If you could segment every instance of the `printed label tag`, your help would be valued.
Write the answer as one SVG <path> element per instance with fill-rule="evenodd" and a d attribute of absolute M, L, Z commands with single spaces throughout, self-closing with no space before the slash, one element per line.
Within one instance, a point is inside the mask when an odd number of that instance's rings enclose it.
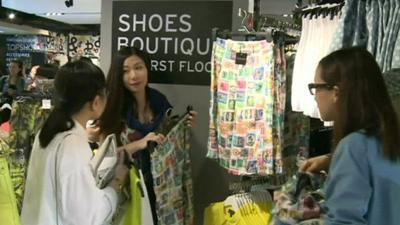
<path fill-rule="evenodd" d="M 51 100 L 49 99 L 43 99 L 42 102 L 42 108 L 45 109 L 51 109 Z"/>
<path fill-rule="evenodd" d="M 236 58 L 235 63 L 238 64 L 242 65 L 246 65 L 247 58 L 247 54 L 245 53 L 236 53 Z"/>

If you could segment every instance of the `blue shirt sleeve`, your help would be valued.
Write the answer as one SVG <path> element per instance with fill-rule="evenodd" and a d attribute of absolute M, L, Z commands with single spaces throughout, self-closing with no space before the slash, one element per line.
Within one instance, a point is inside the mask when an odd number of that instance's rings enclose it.
<path fill-rule="evenodd" d="M 160 92 L 157 90 L 152 88 L 148 88 L 150 100 L 150 105 L 152 109 L 153 109 L 156 115 L 165 113 L 167 109 L 172 108 L 171 104 L 170 104 L 165 95 Z"/>
<path fill-rule="evenodd" d="M 328 180 L 326 184 L 326 198 L 327 218 L 326 225 L 339 225 L 347 224 L 358 225 L 367 224 L 366 216 L 368 212 L 368 206 L 371 199 L 372 191 L 372 187 L 370 179 L 370 172 L 367 152 L 368 148 L 367 143 L 367 136 L 361 133 L 352 133 L 344 138 L 338 145 L 336 149 L 331 163 Z"/>

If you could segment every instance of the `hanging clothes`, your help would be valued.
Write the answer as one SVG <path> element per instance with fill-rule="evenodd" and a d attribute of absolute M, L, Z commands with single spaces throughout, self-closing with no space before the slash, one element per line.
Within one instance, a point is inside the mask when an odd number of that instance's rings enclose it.
<path fill-rule="evenodd" d="M 155 114 L 153 121 L 148 123 L 143 123 L 138 120 L 138 118 L 134 118 L 132 105 L 127 110 L 125 117 L 127 121 L 123 121 L 124 125 L 123 129 L 120 134 L 121 143 L 125 145 L 138 140 L 144 137 L 150 132 L 155 132 L 160 125 L 165 115 L 166 111 L 172 107 L 165 96 L 157 90 L 149 87 L 147 87 L 147 91 L 149 96 L 150 106 Z M 150 152 L 146 149 L 134 153 L 134 158 L 138 163 L 144 177 L 153 215 L 154 223 L 158 222 L 157 221 L 156 206 L 156 197 L 154 191 L 153 176 L 151 172 L 151 161 Z"/>
<path fill-rule="evenodd" d="M 310 125 L 310 118 L 306 116 L 300 112 L 296 112 L 292 111 L 291 104 L 292 89 L 291 88 L 292 82 L 294 61 L 296 56 L 298 45 L 292 45 L 286 47 L 288 48 L 285 53 L 286 61 L 286 93 L 285 110 L 284 133 L 283 162 L 285 174 L 288 175 L 285 177 L 292 177 L 298 170 L 298 159 L 305 158 L 309 156 Z"/>
<path fill-rule="evenodd" d="M 320 60 L 329 53 L 329 48 L 340 17 L 333 14 L 326 15 L 311 12 L 302 17 L 302 32 L 296 57 L 293 70 L 293 77 L 291 95 L 291 100 L 292 110 L 298 112 L 303 112 L 303 114 L 314 118 L 320 118 L 319 111 L 313 96 L 309 92 L 307 85 L 314 82 L 314 78 L 317 66 Z M 334 9 L 335 6 L 328 5 L 320 7 L 330 7 Z"/>
<path fill-rule="evenodd" d="M 44 123 L 48 117 L 50 113 L 50 109 L 44 109 L 43 104 L 41 99 L 36 99 L 22 98 L 14 101 L 12 111 L 10 122 L 11 129 L 10 138 L 9 144 L 11 149 L 22 149 L 24 153 L 27 161 L 28 160 L 32 146 L 35 136 L 41 128 Z"/>
<path fill-rule="evenodd" d="M 274 76 L 273 91 L 274 95 L 273 99 L 274 103 L 273 110 L 273 147 L 275 163 L 274 168 L 276 174 L 282 174 L 288 171 L 284 171 L 283 158 L 282 152 L 284 147 L 284 124 L 285 114 L 286 92 L 286 60 L 283 47 L 283 43 L 279 43 L 274 46 L 274 59 L 275 64 L 274 69 Z"/>
<path fill-rule="evenodd" d="M 397 0 L 366 0 L 362 1 L 354 0 L 347 0 L 343 9 L 343 13 L 341 17 L 331 45 L 331 51 L 337 50 L 342 48 L 354 46 L 363 46 L 374 55 L 377 62 L 380 66 L 383 72 L 390 70 L 392 68 L 400 68 L 400 2 Z"/>
<path fill-rule="evenodd" d="M 11 131 L 8 142 L 8 147 L 13 160 L 10 161 L 10 172 L 15 194 L 17 199 L 17 204 L 19 211 L 21 210 L 25 184 L 25 177 L 27 164 L 32 146 L 35 136 L 40 129 L 50 113 L 50 110 L 42 108 L 42 102 L 37 100 L 27 99 L 22 100 L 18 99 L 13 102 L 12 111 L 10 121 Z"/>
<path fill-rule="evenodd" d="M 309 118 L 298 112 L 293 112 L 290 105 L 291 99 L 291 95 L 292 73 L 295 56 L 295 52 L 289 53 L 291 52 L 285 53 L 284 44 L 286 42 L 278 42 L 275 48 L 275 76 L 274 81 L 275 86 L 274 91 L 275 95 L 274 100 L 274 123 L 273 127 L 274 141 L 274 154 L 278 163 L 276 166 L 276 173 L 283 175 L 268 184 L 281 186 L 298 171 L 298 159 L 308 155 L 309 127 Z"/>
<path fill-rule="evenodd" d="M 166 138 L 163 143 L 158 146 L 154 149 L 147 149 L 141 151 L 147 151 L 149 155 L 149 160 L 151 183 L 151 189 L 154 196 L 154 209 L 157 211 L 152 213 L 155 218 L 154 224 L 180 224 L 184 225 L 189 224 L 193 224 L 193 192 L 189 152 L 189 136 L 188 131 L 184 123 L 185 119 L 174 119 L 177 117 L 169 117 L 168 111 L 159 119 L 158 128 L 155 132 L 163 133 Z M 121 141 L 124 143 L 129 143 L 140 138 L 137 131 L 126 127 L 121 134 Z M 153 219 L 150 217 L 143 214 L 152 211 L 142 205 L 142 224 L 152 224 L 143 221 L 143 219 Z M 146 189 L 149 190 L 146 176 L 141 176 L 140 180 L 146 182 Z M 150 204 L 153 202 L 149 192 Z"/>
<path fill-rule="evenodd" d="M 151 171 L 153 176 L 154 190 L 156 197 L 156 205 L 158 220 L 158 225 L 192 225 L 194 216 L 193 197 L 193 185 L 191 175 L 191 165 L 189 151 L 190 147 L 189 142 L 190 137 L 188 127 L 185 125 L 186 117 L 183 117 L 169 132 L 166 136 L 165 140 L 152 151 L 151 156 Z"/>
<path fill-rule="evenodd" d="M 400 122 L 400 68 L 398 69 L 393 69 L 384 73 L 383 77 L 385 81 L 387 89 L 393 105 L 397 113 Z"/>
<path fill-rule="evenodd" d="M 20 223 L 18 208 L 17 203 L 17 199 L 15 194 L 14 187 L 11 177 L 11 170 L 10 172 L 11 164 L 11 158 L 9 148 L 7 143 L 0 139 L 0 220 L 2 224 L 13 225 L 19 225 Z"/>
<path fill-rule="evenodd" d="M 322 205 L 324 202 L 324 194 L 321 188 L 322 188 L 326 178 L 326 174 L 320 174 L 312 175 L 301 173 L 299 173 L 291 179 L 278 191 L 274 192 L 274 204 L 272 225 L 287 225 L 310 224 L 320 225 L 324 224 L 323 216 L 323 209 Z"/>
<path fill-rule="evenodd" d="M 277 163 L 273 150 L 273 141 L 274 85 L 274 57 L 273 44 L 266 41 L 253 41 L 243 42 L 230 40 L 218 39 L 214 42 L 212 58 L 210 115 L 208 147 L 207 157 L 217 160 L 220 165 L 235 175 L 247 175 L 251 174 L 270 175 L 275 174 L 275 167 Z"/>

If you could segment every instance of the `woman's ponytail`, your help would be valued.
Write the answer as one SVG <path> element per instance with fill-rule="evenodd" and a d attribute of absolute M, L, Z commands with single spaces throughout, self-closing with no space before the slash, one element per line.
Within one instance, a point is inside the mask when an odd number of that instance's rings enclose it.
<path fill-rule="evenodd" d="M 79 60 L 77 61 L 68 63 L 60 68 L 56 74 L 54 85 L 55 87 L 54 108 L 42 128 L 39 135 L 39 141 L 42 148 L 47 147 L 54 137 L 59 133 L 67 131 L 73 128 L 74 126 L 73 116 L 84 108 L 85 104 L 92 101 L 96 96 L 104 93 L 105 85 L 105 77 L 101 69 L 93 64 Z"/>
<path fill-rule="evenodd" d="M 41 147 L 44 148 L 48 146 L 48 145 L 55 136 L 57 134 L 71 129 L 74 125 L 70 115 L 64 110 L 59 108 L 54 108 L 53 110 L 44 124 L 41 131 L 39 135 L 39 139 Z"/>

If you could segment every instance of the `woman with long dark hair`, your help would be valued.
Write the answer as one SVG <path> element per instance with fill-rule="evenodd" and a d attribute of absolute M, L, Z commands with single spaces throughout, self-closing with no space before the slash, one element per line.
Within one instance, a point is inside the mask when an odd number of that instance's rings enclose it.
<path fill-rule="evenodd" d="M 334 132 L 333 145 L 335 149 L 332 153 L 326 189 L 327 225 L 340 224 L 376 224 L 395 225 L 400 224 L 400 215 L 397 211 L 400 207 L 400 134 L 398 120 L 386 88 L 381 71 L 374 58 L 368 51 L 360 48 L 350 48 L 334 52 L 322 59 L 318 65 L 315 77 L 315 83 L 309 84 L 310 91 L 315 97 L 322 119 L 334 122 Z M 321 163 L 308 163 L 302 169 L 307 170 L 310 165 L 321 165 Z M 329 165 L 329 160 L 320 158 L 325 166 Z"/>
<path fill-rule="evenodd" d="M 99 121 L 100 131 L 103 135 L 113 133 L 117 134 L 118 138 L 123 149 L 134 155 L 139 164 L 142 171 L 147 189 L 152 210 L 154 223 L 157 224 L 157 218 L 155 206 L 156 199 L 153 186 L 153 178 L 151 172 L 151 163 L 150 152 L 146 150 L 148 140 L 151 141 L 161 142 L 164 137 L 160 134 L 154 132 L 159 126 L 167 110 L 172 107 L 165 95 L 154 89 L 148 86 L 150 71 L 151 71 L 149 58 L 145 52 L 133 47 L 125 47 L 120 49 L 114 57 L 107 77 L 107 87 L 109 91 L 106 108 Z M 187 124 L 191 127 L 196 112 L 192 111 Z"/>
<path fill-rule="evenodd" d="M 128 174 L 128 169 L 123 163 L 123 157 L 119 154 L 119 161 L 116 167 L 115 176 L 109 185 L 103 189 L 98 188 L 89 163 L 92 156 L 92 152 L 89 146 L 85 128 L 87 121 L 97 119 L 103 112 L 106 102 L 105 76 L 97 66 L 83 61 L 76 61 L 65 65 L 57 72 L 55 80 L 55 100 L 53 109 L 36 138 L 34 142 L 29 164 L 21 218 L 23 224 L 41 225 L 84 224 L 101 225 L 110 222 L 117 206 L 118 198 L 117 194 L 121 191 L 121 187 Z"/>

